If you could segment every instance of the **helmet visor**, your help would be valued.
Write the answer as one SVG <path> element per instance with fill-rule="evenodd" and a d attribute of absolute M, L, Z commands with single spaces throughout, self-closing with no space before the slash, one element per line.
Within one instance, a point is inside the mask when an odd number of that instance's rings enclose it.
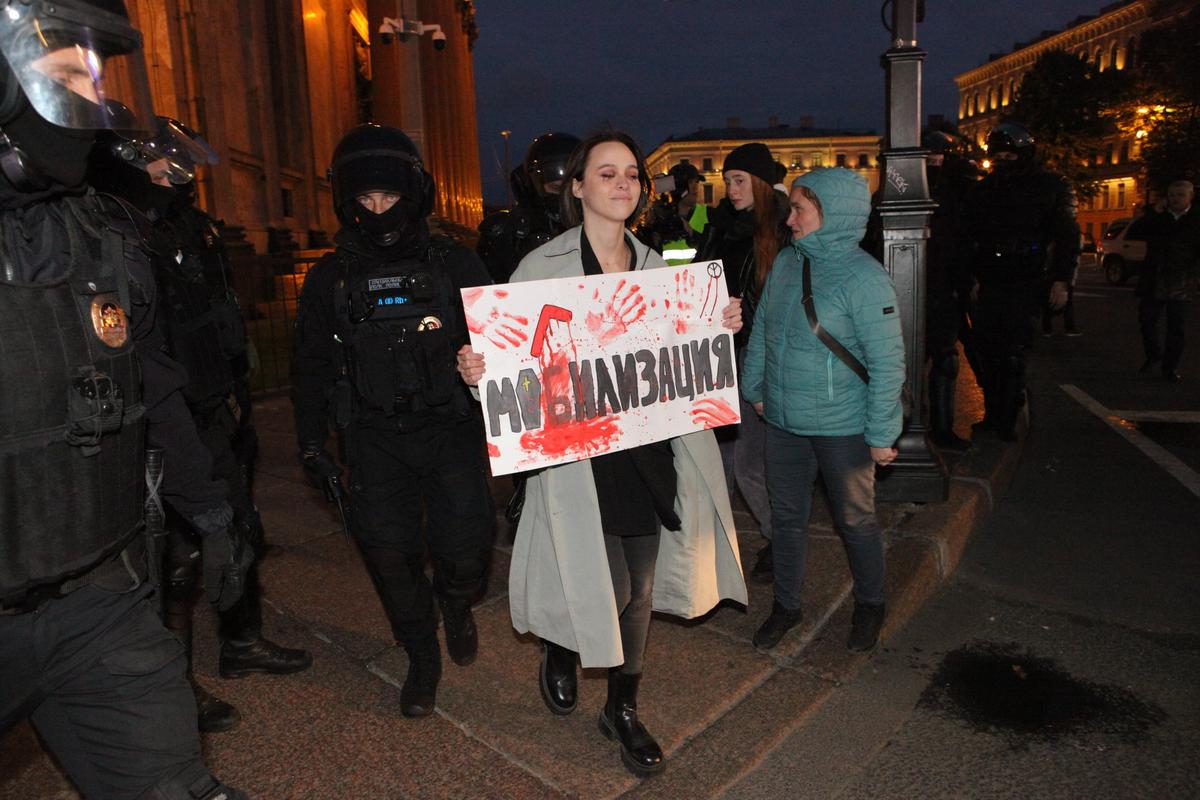
<path fill-rule="evenodd" d="M 347 203 L 364 194 L 372 192 L 393 192 L 419 205 L 423 195 L 423 177 L 419 163 L 405 154 L 390 150 L 369 150 L 358 152 L 334 165 L 333 170 L 334 189 L 337 203 Z"/>
<path fill-rule="evenodd" d="M 32 107 L 48 122 L 64 128 L 91 130 L 117 129 L 153 132 L 154 121 L 140 35 L 125 17 L 90 6 L 80 6 L 67 0 L 51 3 L 38 0 L 30 4 L 8 3 L 0 12 L 0 51 Z M 128 110 L 128 115 L 114 116 L 111 101 L 115 101 Z"/>
<path fill-rule="evenodd" d="M 194 179 L 197 166 L 201 164 L 215 165 L 219 160 L 217 155 L 203 138 L 198 135 L 191 136 L 172 120 L 162 120 L 159 126 L 157 135 L 141 143 L 140 158 L 145 160 L 138 164 L 145 167 L 152 163 L 162 161 L 160 167 L 171 184 L 178 185 L 187 184 Z"/>

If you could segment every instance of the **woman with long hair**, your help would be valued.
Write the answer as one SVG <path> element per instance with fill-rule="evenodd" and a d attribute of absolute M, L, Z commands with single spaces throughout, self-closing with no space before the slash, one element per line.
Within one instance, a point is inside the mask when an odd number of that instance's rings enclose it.
<path fill-rule="evenodd" d="M 609 667 L 608 696 L 598 722 L 602 734 L 620 743 L 623 763 L 636 775 L 651 775 L 664 767 L 662 750 L 637 716 L 638 691 L 652 609 L 688 618 L 704 614 L 724 598 L 747 602 L 739 564 L 736 535 L 716 441 L 711 430 L 702 430 L 665 441 L 546 468 L 530 476 L 513 549 L 509 584 L 511 619 L 517 631 L 537 634 L 545 642 L 538 680 L 543 700 L 554 714 L 570 714 L 577 703 L 576 653 L 584 667 Z M 569 160 L 563 188 L 563 216 L 570 229 L 524 258 L 509 282 L 604 274 L 666 267 L 661 257 L 633 238 L 628 228 L 642 211 L 649 186 L 643 157 L 630 136 L 611 130 L 583 141 Z M 467 385 L 477 386 L 484 373 L 484 357 L 465 346 L 459 353 L 459 371 Z M 736 333 L 741 327 L 739 301 L 731 300 L 722 313 L 724 326 Z"/>
<path fill-rule="evenodd" d="M 730 296 L 742 299 L 743 328 L 735 339 L 740 373 L 744 346 L 749 339 L 760 294 L 777 255 L 788 242 L 786 198 L 774 188 L 780 168 L 765 143 L 753 142 L 739 146 L 729 153 L 722 165 L 727 194 L 710 214 L 698 260 L 722 260 Z M 760 581 L 769 581 L 771 574 L 771 520 L 764 465 L 764 428 L 758 416 L 743 398 L 741 405 L 741 424 L 720 429 L 717 434 L 727 482 L 731 490 L 736 485 L 767 542 L 760 552 L 751 574 Z"/>

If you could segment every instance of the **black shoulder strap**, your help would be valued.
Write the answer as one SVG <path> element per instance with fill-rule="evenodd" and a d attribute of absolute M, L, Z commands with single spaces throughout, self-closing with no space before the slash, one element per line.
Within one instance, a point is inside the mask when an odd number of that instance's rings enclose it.
<path fill-rule="evenodd" d="M 802 283 L 803 294 L 802 301 L 809 324 L 814 333 L 823 344 L 840 360 L 854 372 L 865 383 L 869 383 L 870 377 L 865 366 L 835 338 L 822 327 L 816 315 L 811 286 L 811 271 L 809 258 L 805 256 L 803 264 Z"/>

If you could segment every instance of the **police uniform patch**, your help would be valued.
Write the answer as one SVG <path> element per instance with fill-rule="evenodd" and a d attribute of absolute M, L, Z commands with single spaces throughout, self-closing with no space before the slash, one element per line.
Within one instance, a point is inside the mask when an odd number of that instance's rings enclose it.
<path fill-rule="evenodd" d="M 128 340 L 128 323 L 126 313 L 119 303 L 115 294 L 100 294 L 93 297 L 91 304 L 91 317 L 95 334 L 107 346 L 114 349 L 124 346 Z"/>
<path fill-rule="evenodd" d="M 441 329 L 443 327 L 443 323 L 438 317 L 430 315 L 423 317 L 417 327 L 417 331 L 428 331 Z"/>
<path fill-rule="evenodd" d="M 895 310 L 893 306 L 886 306 L 888 307 L 883 307 L 882 312 L 885 315 L 892 314 Z"/>

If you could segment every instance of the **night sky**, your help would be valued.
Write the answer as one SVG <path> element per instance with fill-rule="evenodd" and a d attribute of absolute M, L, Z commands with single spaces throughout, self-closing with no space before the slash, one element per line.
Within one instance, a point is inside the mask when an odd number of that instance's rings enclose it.
<path fill-rule="evenodd" d="M 802 116 L 813 116 L 814 126 L 876 129 L 882 136 L 884 123 L 884 73 L 878 59 L 889 43 L 880 19 L 880 0 L 598 0 L 483 0 L 476 5 L 480 36 L 474 50 L 481 162 L 485 202 L 505 202 L 502 129 L 511 129 L 510 158 L 515 167 L 533 137 L 553 129 L 581 136 L 609 125 L 629 131 L 648 153 L 670 135 L 684 135 L 702 127 L 723 127 L 727 117 L 738 116 L 745 127 L 765 127 L 771 114 L 794 127 Z M 926 22 L 919 27 L 918 44 L 930 54 L 924 64 L 924 111 L 956 119 L 957 97 L 953 76 L 984 62 L 990 52 L 1008 52 L 1016 41 L 1029 41 L 1044 29 L 1060 29 L 1080 14 L 1096 14 L 1106 0 L 999 0 L 989 3 L 927 0 Z"/>

